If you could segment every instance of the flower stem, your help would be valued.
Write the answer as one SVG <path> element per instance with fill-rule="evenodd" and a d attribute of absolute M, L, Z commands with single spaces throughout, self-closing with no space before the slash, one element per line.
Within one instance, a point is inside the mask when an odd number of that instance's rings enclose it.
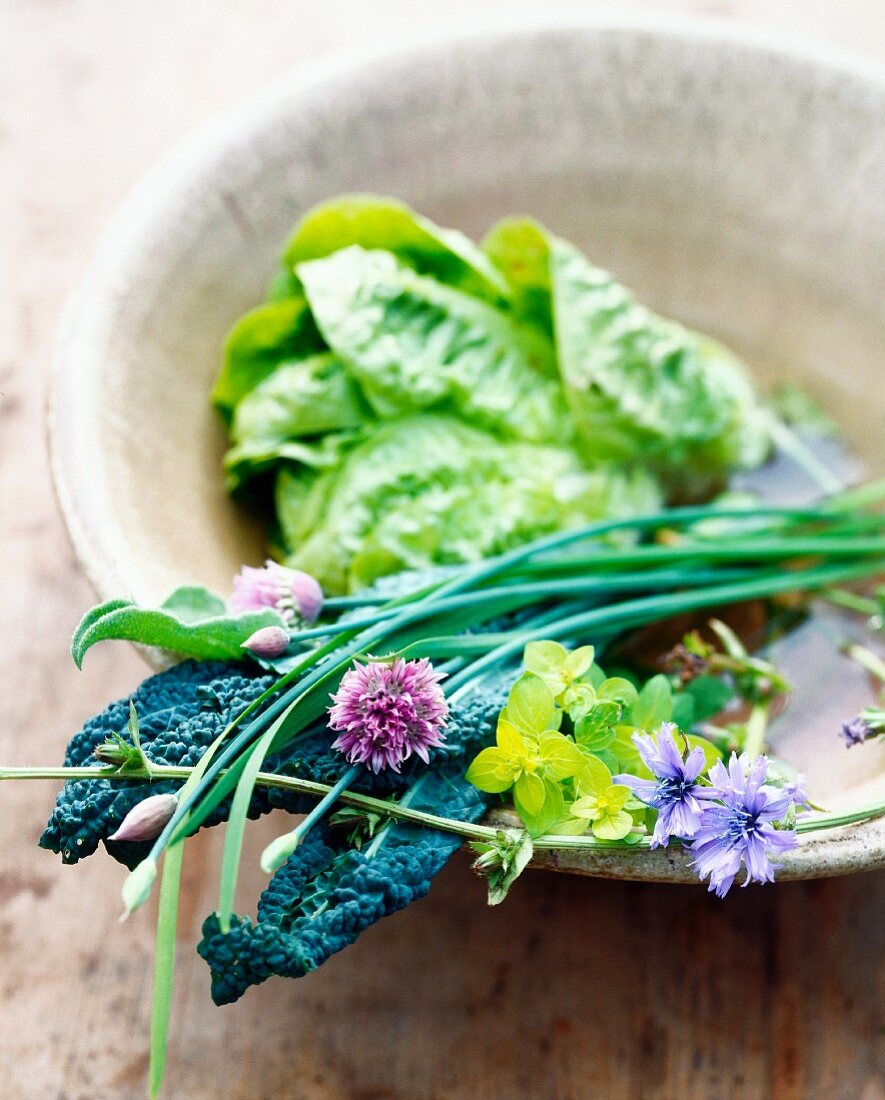
<path fill-rule="evenodd" d="M 831 589 L 821 594 L 823 598 L 832 604 L 870 617 L 877 615 L 879 610 L 878 603 L 874 600 L 843 589 Z"/>
<path fill-rule="evenodd" d="M 752 761 L 764 752 L 764 741 L 768 726 L 769 714 L 769 705 L 766 701 L 754 704 L 746 724 L 746 731 L 743 748 Z"/>
<path fill-rule="evenodd" d="M 468 840 L 493 840 L 503 828 L 466 822 L 412 809 L 404 801 L 396 802 L 344 789 L 337 793 L 337 800 L 349 806 L 461 836 Z M 0 768 L 0 780 L 46 780 L 99 779 L 123 781 L 149 777 L 132 772 L 121 774 L 113 768 L 85 767 L 13 768 Z M 650 845 L 650 838 L 644 838 L 640 845 L 625 845 L 621 842 L 600 840 L 591 836 L 560 836 L 549 834 L 533 839 L 536 850 L 578 849 L 604 849 L 627 850 Z M 840 814 L 828 814 L 796 824 L 797 832 L 803 833 L 858 823 L 885 814 L 885 802 Z M 312 795 L 322 799 L 331 794 L 338 787 L 300 778 L 261 772 L 256 778 L 256 785 Z M 163 765 L 153 765 L 151 775 L 152 779 L 188 779 L 194 768 Z"/>
<path fill-rule="evenodd" d="M 789 427 L 777 416 L 772 415 L 769 425 L 770 436 L 774 444 L 797 463 L 819 486 L 827 495 L 842 492 L 846 487 L 844 482 L 819 460 L 810 447 Z"/>
<path fill-rule="evenodd" d="M 318 823 L 339 797 L 364 769 L 359 765 L 354 765 L 334 784 L 320 801 L 303 819 L 295 829 L 275 839 L 264 849 L 260 861 L 261 868 L 267 873 L 272 873 L 291 856 L 313 826 Z"/>
<path fill-rule="evenodd" d="M 877 678 L 881 683 L 885 684 L 885 663 L 867 647 L 860 644 L 851 644 L 845 647 L 844 652 L 848 656 L 873 676 Z"/>

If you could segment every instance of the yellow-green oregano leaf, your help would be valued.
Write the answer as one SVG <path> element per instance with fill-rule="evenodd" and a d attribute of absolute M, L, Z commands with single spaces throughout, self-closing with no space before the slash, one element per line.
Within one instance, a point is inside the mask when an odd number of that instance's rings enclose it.
<path fill-rule="evenodd" d="M 559 684 L 561 671 L 568 656 L 568 650 L 558 642 L 552 641 L 536 641 L 527 643 L 524 652 L 524 665 L 527 670 L 542 678 L 555 691 L 554 685 Z"/>
<path fill-rule="evenodd" d="M 516 773 L 508 758 L 497 748 L 487 748 L 478 754 L 468 769 L 466 775 L 466 780 L 479 789 L 488 793 L 502 793 L 510 788 L 513 784 Z"/>
<path fill-rule="evenodd" d="M 602 684 L 596 689 L 598 698 L 601 700 L 614 702 L 625 708 L 633 707 L 638 699 L 638 693 L 636 687 L 627 679 L 620 677 L 612 677 L 604 680 Z"/>
<path fill-rule="evenodd" d="M 501 752 L 510 760 L 519 760 L 524 756 L 526 749 L 525 740 L 513 724 L 502 716 L 498 721 L 496 733 L 496 743 Z"/>
<path fill-rule="evenodd" d="M 545 785 L 542 779 L 535 773 L 523 773 L 517 780 L 514 786 L 514 800 L 518 811 L 531 817 L 538 814 L 545 802 Z"/>
<path fill-rule="evenodd" d="M 508 697 L 506 708 L 507 718 L 522 734 L 537 736 L 552 726 L 555 720 L 555 704 L 553 694 L 548 686 L 537 676 L 530 672 L 520 677 L 514 684 Z"/>
<path fill-rule="evenodd" d="M 563 674 L 567 681 L 573 681 L 584 675 L 591 667 L 594 661 L 595 651 L 593 646 L 582 646 L 567 655 L 562 666 Z"/>
<path fill-rule="evenodd" d="M 536 813 L 532 814 L 517 802 L 517 808 L 524 823 L 532 836 L 539 836 L 549 832 L 562 818 L 565 813 L 565 805 L 562 790 L 559 784 L 548 779 L 543 782 L 544 794 L 542 805 Z"/>
<path fill-rule="evenodd" d="M 583 770 L 587 759 L 576 744 L 560 733 L 548 732 L 541 736 L 538 747 L 545 775 L 554 781 L 573 777 Z"/>
<path fill-rule="evenodd" d="M 612 786 L 612 776 L 609 770 L 597 756 L 583 753 L 583 764 L 581 769 L 576 775 L 576 789 L 580 795 L 597 795 Z"/>
<path fill-rule="evenodd" d="M 595 836 L 604 840 L 622 840 L 629 833 L 633 826 L 633 821 L 631 815 L 625 811 L 618 811 L 613 814 L 608 814 L 592 824 L 592 831 Z"/>

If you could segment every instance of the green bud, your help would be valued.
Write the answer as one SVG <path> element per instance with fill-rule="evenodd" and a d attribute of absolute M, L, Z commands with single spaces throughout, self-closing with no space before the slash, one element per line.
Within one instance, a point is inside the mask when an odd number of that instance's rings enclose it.
<path fill-rule="evenodd" d="M 300 839 L 296 832 L 291 832 L 273 840 L 264 850 L 260 859 L 260 866 L 263 871 L 270 874 L 276 871 L 294 852 L 298 846 Z"/>
<path fill-rule="evenodd" d="M 123 885 L 122 894 L 126 915 L 132 913 L 147 901 L 150 895 L 153 884 L 157 876 L 157 863 L 152 859 L 148 858 L 139 863 L 136 867 L 127 877 Z"/>

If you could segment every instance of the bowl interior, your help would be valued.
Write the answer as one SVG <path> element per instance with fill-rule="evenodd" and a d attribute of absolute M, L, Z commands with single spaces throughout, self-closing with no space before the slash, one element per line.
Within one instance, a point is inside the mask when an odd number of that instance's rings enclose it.
<path fill-rule="evenodd" d="M 103 597 L 129 592 L 141 601 L 159 600 L 177 583 L 200 582 L 224 592 L 239 564 L 263 558 L 263 533 L 229 502 L 219 473 L 224 436 L 207 402 L 225 332 L 237 316 L 260 300 L 281 243 L 301 211 L 336 192 L 357 190 L 396 195 L 442 223 L 478 236 L 501 214 L 527 212 L 579 244 L 657 308 L 728 342 L 749 360 L 761 385 L 798 379 L 849 429 L 853 443 L 873 468 L 882 467 L 879 390 L 885 341 L 885 139 L 883 86 L 855 73 L 711 32 L 576 25 L 486 34 L 299 78 L 144 184 L 106 241 L 72 312 L 61 353 L 54 403 L 55 460 L 62 502 L 83 562 Z M 824 787 L 870 783 L 869 762 L 845 753 L 835 740 L 815 753 L 815 771 Z"/>

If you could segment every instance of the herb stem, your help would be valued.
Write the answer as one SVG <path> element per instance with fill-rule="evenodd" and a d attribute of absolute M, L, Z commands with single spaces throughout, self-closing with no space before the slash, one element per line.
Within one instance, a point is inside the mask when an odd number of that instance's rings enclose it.
<path fill-rule="evenodd" d="M 808 445 L 785 423 L 778 417 L 772 414 L 769 424 L 769 431 L 772 442 L 806 472 L 827 495 L 839 493 L 846 488 L 843 480 L 836 476 L 825 464 L 820 461 Z"/>
<path fill-rule="evenodd" d="M 767 732 L 769 716 L 769 703 L 760 701 L 753 706 L 746 724 L 746 733 L 743 748 L 752 761 L 763 753 L 765 736 Z"/>
<path fill-rule="evenodd" d="M 882 683 L 885 684 L 885 662 L 866 646 L 859 644 L 850 644 L 844 648 L 844 653 Z"/>
<path fill-rule="evenodd" d="M 495 827 L 466 822 L 411 809 L 405 801 L 399 803 L 348 790 L 341 790 L 336 799 L 349 806 L 461 836 L 469 840 L 492 840 L 504 827 Z M 129 781 L 134 778 L 175 779 L 187 780 L 194 768 L 154 764 L 150 777 L 131 772 L 122 775 L 116 769 L 98 767 L 0 768 L 0 780 L 46 780 L 98 779 Z M 801 833 L 845 826 L 885 815 L 885 802 L 841 814 L 830 814 L 797 823 L 796 830 Z M 603 841 L 591 836 L 560 836 L 549 834 L 533 840 L 535 849 L 606 849 L 627 850 L 637 846 L 615 841 Z M 334 786 L 300 778 L 261 772 L 256 776 L 256 785 L 311 795 L 322 799 L 335 790 Z M 650 838 L 644 838 L 640 845 L 650 842 Z"/>

